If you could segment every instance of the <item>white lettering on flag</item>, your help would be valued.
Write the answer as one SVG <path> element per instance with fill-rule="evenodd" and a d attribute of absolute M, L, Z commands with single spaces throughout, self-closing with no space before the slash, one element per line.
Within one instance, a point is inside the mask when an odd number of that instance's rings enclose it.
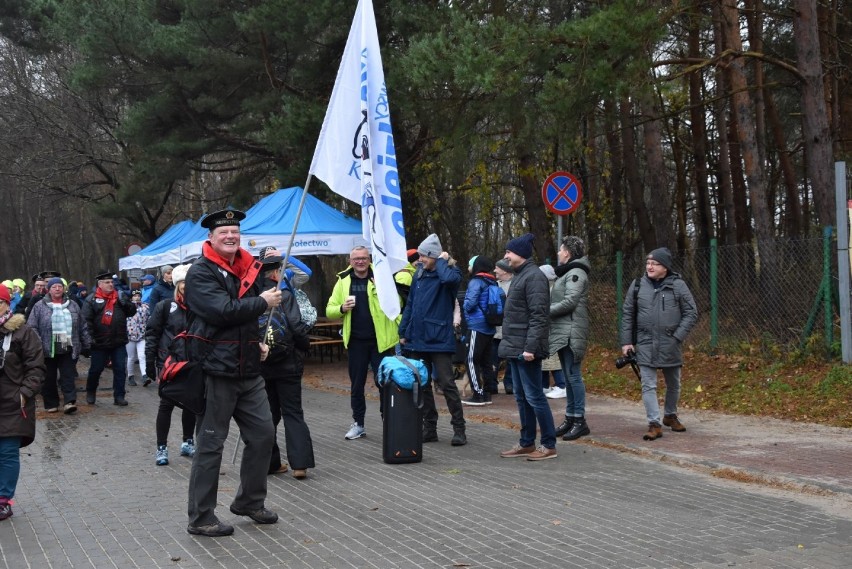
<path fill-rule="evenodd" d="M 393 275 L 407 264 L 407 259 L 400 187 L 395 149 L 374 13 L 371 0 L 359 0 L 309 173 L 324 181 L 334 192 L 361 204 L 363 234 L 371 246 L 375 284 L 383 312 L 392 320 L 400 314 L 400 306 Z"/>

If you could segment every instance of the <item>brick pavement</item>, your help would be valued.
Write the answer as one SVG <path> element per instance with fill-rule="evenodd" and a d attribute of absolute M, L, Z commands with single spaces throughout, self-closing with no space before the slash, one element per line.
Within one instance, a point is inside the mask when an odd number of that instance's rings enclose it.
<path fill-rule="evenodd" d="M 701 469 L 673 466 L 674 459 L 716 462 L 710 446 L 695 441 L 725 439 L 708 432 L 735 427 L 703 414 L 684 414 L 690 431 L 683 436 L 668 432 L 651 453 L 641 453 L 642 414 L 637 407 L 620 414 L 595 398 L 590 404 L 591 440 L 580 444 L 558 442 L 558 459 L 539 463 L 498 458 L 497 451 L 515 444 L 518 435 L 509 428 L 515 406 L 506 397 L 488 409 L 469 412 L 468 446 L 451 448 L 448 418 L 442 415 L 439 428 L 440 443 L 425 445 L 423 464 L 391 466 L 381 462 L 381 437 L 376 400 L 368 401 L 367 438 L 348 442 L 342 436 L 351 421 L 341 365 L 310 364 L 304 407 L 314 440 L 318 466 L 304 482 L 282 474 L 269 479 L 268 507 L 282 514 L 278 525 L 258 526 L 226 511 L 238 483 L 237 468 L 230 463 L 237 437 L 233 430 L 226 446 L 220 486 L 220 518 L 236 525 L 235 536 L 215 540 L 186 535 L 186 490 L 190 461 L 176 455 L 179 427 L 177 413 L 172 423 L 172 463 L 164 468 L 154 465 L 154 420 L 158 400 L 154 388 L 129 388 L 129 408 L 114 407 L 107 391 L 95 408 L 83 407 L 76 416 L 41 415 L 36 442 L 25 450 L 14 518 L 0 523 L 0 568 L 119 567 L 251 568 L 264 567 L 376 568 L 409 567 L 688 567 L 823 568 L 848 567 L 852 554 L 852 516 L 848 509 L 831 508 L 796 491 L 764 489 L 707 476 Z M 831 476 L 810 464 L 793 473 L 791 480 L 836 487 L 835 499 L 848 499 L 849 470 L 842 476 L 843 457 L 832 458 Z M 753 440 L 736 451 L 719 451 L 718 464 L 746 464 L 768 444 Z M 789 425 L 768 443 L 794 444 L 805 432 Z M 774 473 L 791 453 L 780 450 L 757 466 Z M 801 447 L 825 440 L 817 428 Z M 672 460 L 655 460 L 664 449 Z"/>

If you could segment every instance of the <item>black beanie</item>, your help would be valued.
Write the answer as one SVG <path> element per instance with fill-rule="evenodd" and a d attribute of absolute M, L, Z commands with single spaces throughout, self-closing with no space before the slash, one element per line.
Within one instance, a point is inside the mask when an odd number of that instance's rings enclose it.
<path fill-rule="evenodd" d="M 489 257 L 482 255 L 478 255 L 475 259 L 471 269 L 472 274 L 482 273 L 484 272 L 489 273 L 493 272 L 494 268 L 494 263 Z"/>
<path fill-rule="evenodd" d="M 533 242 L 535 237 L 531 232 L 513 239 L 507 242 L 505 249 L 512 252 L 525 259 L 528 259 L 532 257 L 533 247 Z"/>

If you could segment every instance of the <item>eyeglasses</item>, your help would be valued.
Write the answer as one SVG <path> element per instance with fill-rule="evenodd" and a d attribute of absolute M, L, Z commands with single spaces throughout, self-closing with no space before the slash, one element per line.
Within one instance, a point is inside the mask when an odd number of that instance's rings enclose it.
<path fill-rule="evenodd" d="M 662 264 L 658 262 L 652 260 L 648 260 L 647 262 L 646 260 L 646 266 L 658 267 L 663 265 Z"/>

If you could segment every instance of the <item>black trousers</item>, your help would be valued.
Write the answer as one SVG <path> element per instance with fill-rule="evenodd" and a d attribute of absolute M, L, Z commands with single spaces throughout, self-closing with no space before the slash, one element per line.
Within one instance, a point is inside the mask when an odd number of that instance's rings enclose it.
<path fill-rule="evenodd" d="M 57 387 L 57 376 L 65 404 L 76 402 L 75 369 L 75 363 L 70 352 L 65 354 L 59 354 L 52 358 L 48 357 L 44 358 L 46 368 L 45 379 L 42 388 L 42 398 L 46 409 L 59 407 L 59 393 Z"/>
<path fill-rule="evenodd" d="M 309 428 L 304 419 L 302 404 L 302 397 L 301 374 L 295 374 L 276 377 L 265 377 L 266 385 L 273 422 L 275 426 L 276 436 L 272 451 L 268 473 L 272 473 L 278 470 L 282 464 L 280 449 L 277 440 L 277 427 L 283 418 L 285 433 L 285 444 L 287 459 L 291 468 L 296 469 L 315 468 L 313 446 Z"/>

